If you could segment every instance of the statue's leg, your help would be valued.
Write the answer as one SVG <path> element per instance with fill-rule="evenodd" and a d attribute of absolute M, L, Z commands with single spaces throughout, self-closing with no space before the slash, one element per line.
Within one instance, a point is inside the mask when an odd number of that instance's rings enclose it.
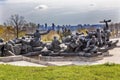
<path fill-rule="evenodd" d="M 5 56 L 4 50 L 4 46 L 2 46 L 0 52 L 1 50 L 1 56 Z"/>

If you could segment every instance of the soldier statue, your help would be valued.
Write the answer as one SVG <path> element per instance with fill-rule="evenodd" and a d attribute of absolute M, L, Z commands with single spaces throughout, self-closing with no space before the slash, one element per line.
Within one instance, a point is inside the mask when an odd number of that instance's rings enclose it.
<path fill-rule="evenodd" d="M 34 34 L 35 41 L 41 41 L 41 35 L 44 35 L 49 33 L 50 31 L 50 30 L 46 32 L 42 33 L 39 32 L 39 30 L 36 30 L 36 32 Z"/>
<path fill-rule="evenodd" d="M 98 43 L 99 47 L 102 47 L 103 43 L 102 36 L 102 34 L 99 28 L 98 30 L 97 28 L 96 33 L 96 38 L 98 39 Z"/>
<path fill-rule="evenodd" d="M 89 52 L 92 53 L 97 52 L 97 48 L 98 42 L 95 36 L 91 36 L 93 37 L 88 41 L 85 49 L 84 48 L 85 52 Z"/>
<path fill-rule="evenodd" d="M 61 45 L 61 43 L 56 36 L 55 36 L 49 48 L 47 49 L 55 52 L 57 52 L 61 50 L 60 43 Z"/>
<path fill-rule="evenodd" d="M 4 43 L 3 39 L 0 39 L 0 48 L 1 56 L 4 56 L 5 55 L 4 50 Z"/>
<path fill-rule="evenodd" d="M 35 30 L 37 31 L 33 34 L 32 33 L 33 38 L 30 42 L 31 46 L 36 47 L 40 46 L 41 42 L 41 35 L 44 35 L 49 33 L 50 31 L 49 29 L 47 32 L 41 33 L 40 34 L 39 30 Z"/>
<path fill-rule="evenodd" d="M 103 32 L 107 41 L 109 41 L 110 35 L 110 30 L 108 24 L 108 22 L 111 22 L 111 20 L 103 20 L 105 21 L 100 21 L 100 23 L 105 23 L 105 28 L 104 26 Z"/>
<path fill-rule="evenodd" d="M 72 35 L 70 41 L 68 45 L 67 43 L 67 50 L 65 51 L 70 52 L 77 52 L 79 50 L 76 50 L 79 45 L 77 41 L 77 39 L 75 35 Z"/>

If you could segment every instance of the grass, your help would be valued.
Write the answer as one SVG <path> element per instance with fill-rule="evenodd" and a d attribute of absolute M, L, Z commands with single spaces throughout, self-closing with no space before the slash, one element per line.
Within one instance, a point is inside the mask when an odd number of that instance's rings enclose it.
<path fill-rule="evenodd" d="M 69 66 L 53 67 L 44 67 L 46 68 L 38 67 L 22 67 L 7 65 L 0 65 L 0 80 L 120 80 L 120 65 L 114 64 L 109 64 L 107 63 L 103 65 L 86 66 Z"/>

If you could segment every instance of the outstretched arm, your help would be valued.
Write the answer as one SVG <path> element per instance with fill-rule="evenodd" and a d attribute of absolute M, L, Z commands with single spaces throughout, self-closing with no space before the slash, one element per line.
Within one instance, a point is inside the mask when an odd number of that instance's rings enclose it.
<path fill-rule="evenodd" d="M 40 35 L 44 35 L 49 33 L 51 31 L 49 30 L 46 32 L 40 33 Z"/>
<path fill-rule="evenodd" d="M 30 36 L 34 36 L 34 34 L 26 34 L 24 35 Z"/>
<path fill-rule="evenodd" d="M 89 47 L 91 41 L 88 41 L 86 47 Z"/>

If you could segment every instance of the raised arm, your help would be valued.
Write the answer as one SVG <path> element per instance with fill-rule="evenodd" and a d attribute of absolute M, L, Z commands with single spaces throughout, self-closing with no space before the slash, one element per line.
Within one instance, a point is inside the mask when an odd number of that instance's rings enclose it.
<path fill-rule="evenodd" d="M 24 35 L 30 36 L 34 36 L 34 34 L 26 34 Z"/>

